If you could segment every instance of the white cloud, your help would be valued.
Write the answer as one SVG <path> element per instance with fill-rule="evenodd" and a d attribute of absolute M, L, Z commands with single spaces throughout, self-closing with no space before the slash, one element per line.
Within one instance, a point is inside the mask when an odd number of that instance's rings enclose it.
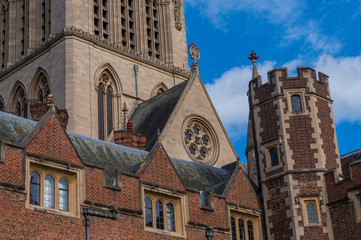
<path fill-rule="evenodd" d="M 226 72 L 219 78 L 214 80 L 214 82 L 206 84 L 206 87 L 218 113 L 230 137 L 236 139 L 241 138 L 246 132 L 247 127 L 249 110 L 247 93 L 248 89 L 248 84 L 252 75 L 252 65 L 246 65 L 248 66 L 235 67 Z M 258 69 L 261 76 L 267 76 L 267 71 L 274 68 L 275 62 L 266 61 L 261 64 L 259 64 Z M 264 77 L 263 82 L 267 81 L 267 77 Z"/>
<path fill-rule="evenodd" d="M 336 124 L 342 121 L 357 122 L 361 123 L 361 56 L 349 57 L 334 57 L 327 55 L 323 55 L 318 60 L 315 65 L 316 70 L 324 73 L 329 76 L 329 80 L 331 92 L 331 98 L 334 100 L 333 107 Z"/>

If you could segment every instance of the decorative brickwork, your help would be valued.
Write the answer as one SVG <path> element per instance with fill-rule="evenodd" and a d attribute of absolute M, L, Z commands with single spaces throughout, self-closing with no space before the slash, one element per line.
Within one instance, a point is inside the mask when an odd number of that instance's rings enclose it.
<path fill-rule="evenodd" d="M 129 119 L 127 125 L 127 130 L 115 130 L 114 133 L 114 142 L 117 144 L 129 147 L 136 148 L 141 150 L 145 150 L 146 148 L 147 141 L 146 136 L 143 136 L 139 134 L 134 134 L 133 127 L 133 123 Z"/>

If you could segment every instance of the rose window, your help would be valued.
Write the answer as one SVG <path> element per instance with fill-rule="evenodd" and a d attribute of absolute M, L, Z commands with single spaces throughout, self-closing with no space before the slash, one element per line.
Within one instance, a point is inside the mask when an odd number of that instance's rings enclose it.
<path fill-rule="evenodd" d="M 199 162 L 211 165 L 213 164 L 216 156 L 217 141 L 215 137 L 214 131 L 209 124 L 205 121 L 201 119 L 197 118 L 192 118 L 185 123 L 184 128 L 183 143 L 184 141 L 185 148 L 188 154 L 195 162 Z"/>

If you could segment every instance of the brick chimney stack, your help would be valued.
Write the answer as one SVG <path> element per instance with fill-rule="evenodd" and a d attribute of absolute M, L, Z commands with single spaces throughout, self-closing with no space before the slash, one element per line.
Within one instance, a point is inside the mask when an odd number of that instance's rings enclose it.
<path fill-rule="evenodd" d="M 133 124 L 131 120 L 128 120 L 127 125 L 127 129 L 125 130 L 115 130 L 114 133 L 114 142 L 117 144 L 141 150 L 145 150 L 147 141 L 145 136 L 137 134 L 134 134 L 133 129 Z"/>
<path fill-rule="evenodd" d="M 37 102 L 35 103 L 31 103 L 30 106 L 30 111 L 32 119 L 32 120 L 36 121 L 40 121 L 41 118 L 46 114 L 50 107 L 49 107 L 47 103 Z M 56 107 L 55 106 L 55 110 L 58 116 L 60 122 L 64 129 L 66 129 L 68 122 L 69 117 L 66 109 L 60 109 Z"/>

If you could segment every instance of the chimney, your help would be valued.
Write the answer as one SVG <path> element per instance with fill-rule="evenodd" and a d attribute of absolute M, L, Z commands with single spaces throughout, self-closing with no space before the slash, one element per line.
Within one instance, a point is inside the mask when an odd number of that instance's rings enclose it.
<path fill-rule="evenodd" d="M 114 133 L 114 142 L 117 144 L 141 150 L 145 150 L 147 141 L 145 136 L 137 134 L 134 134 L 133 129 L 133 124 L 131 120 L 128 120 L 127 125 L 127 129 L 125 130 L 115 130 Z"/>
<path fill-rule="evenodd" d="M 40 121 L 41 118 L 46 114 L 50 107 L 49 107 L 47 103 L 37 102 L 31 102 L 30 107 L 30 111 L 32 119 L 32 120 L 36 121 Z M 55 111 L 58 116 L 58 118 L 63 128 L 66 129 L 68 122 L 69 117 L 66 109 L 60 109 L 56 107 L 55 106 Z"/>

